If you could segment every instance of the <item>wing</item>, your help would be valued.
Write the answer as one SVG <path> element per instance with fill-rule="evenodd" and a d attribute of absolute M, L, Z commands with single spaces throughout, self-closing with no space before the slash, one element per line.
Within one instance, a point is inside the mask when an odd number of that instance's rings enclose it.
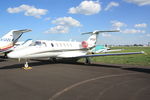
<path fill-rule="evenodd" d="M 83 58 L 90 57 L 94 57 L 105 56 L 109 56 L 122 55 L 128 55 L 139 54 L 143 54 L 145 52 L 143 51 L 139 52 L 135 52 L 121 53 L 117 53 L 103 54 L 94 54 L 88 55 L 78 56 L 78 58 Z"/>

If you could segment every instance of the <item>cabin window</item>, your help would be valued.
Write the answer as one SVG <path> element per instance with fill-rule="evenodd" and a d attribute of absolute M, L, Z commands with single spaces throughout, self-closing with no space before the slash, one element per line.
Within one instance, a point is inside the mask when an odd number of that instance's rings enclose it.
<path fill-rule="evenodd" d="M 62 44 L 60 43 L 61 48 L 62 46 Z"/>
<path fill-rule="evenodd" d="M 59 46 L 57 42 L 56 44 L 57 48 Z"/>
<path fill-rule="evenodd" d="M 68 47 L 70 47 L 69 43 L 67 43 Z"/>
<path fill-rule="evenodd" d="M 70 42 L 70 47 L 72 47 L 72 44 Z"/>
<path fill-rule="evenodd" d="M 65 43 L 63 43 L 64 47 L 66 47 Z"/>
<path fill-rule="evenodd" d="M 69 47 L 67 42 L 66 45 L 68 47 Z"/>
<path fill-rule="evenodd" d="M 51 46 L 54 47 L 54 45 L 55 44 L 51 43 Z"/>

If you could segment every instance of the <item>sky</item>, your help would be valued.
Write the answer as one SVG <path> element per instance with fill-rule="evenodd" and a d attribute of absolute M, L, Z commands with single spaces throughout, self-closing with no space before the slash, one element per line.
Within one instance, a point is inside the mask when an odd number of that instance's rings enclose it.
<path fill-rule="evenodd" d="M 59 40 L 66 41 L 70 40 L 74 41 L 82 41 L 88 39 L 89 35 L 81 35 L 81 33 L 90 32 L 97 30 L 120 30 L 120 32 L 114 33 L 105 33 L 99 34 L 98 40 L 98 44 L 118 45 L 135 44 L 148 44 L 150 41 L 150 0 L 0 0 L 0 37 L 11 30 L 32 29 L 32 32 L 24 33 L 20 40 L 20 41 L 24 41 L 28 39 L 39 40 Z"/>

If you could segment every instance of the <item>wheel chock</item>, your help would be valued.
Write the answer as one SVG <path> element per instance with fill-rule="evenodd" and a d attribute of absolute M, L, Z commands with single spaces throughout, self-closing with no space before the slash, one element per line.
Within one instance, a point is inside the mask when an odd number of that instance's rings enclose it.
<path fill-rule="evenodd" d="M 33 68 L 31 67 L 21 67 L 25 70 L 31 70 Z"/>

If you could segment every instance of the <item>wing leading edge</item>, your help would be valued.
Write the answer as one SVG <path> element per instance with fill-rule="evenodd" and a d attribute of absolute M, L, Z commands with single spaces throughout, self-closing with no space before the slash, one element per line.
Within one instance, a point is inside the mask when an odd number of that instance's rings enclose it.
<path fill-rule="evenodd" d="M 126 55 L 139 54 L 144 54 L 144 51 L 140 51 L 142 52 L 135 52 L 121 53 L 117 53 L 103 54 L 94 54 L 81 56 L 78 56 L 78 58 L 81 58 L 92 57 L 105 56 L 109 56 L 122 55 Z"/>

